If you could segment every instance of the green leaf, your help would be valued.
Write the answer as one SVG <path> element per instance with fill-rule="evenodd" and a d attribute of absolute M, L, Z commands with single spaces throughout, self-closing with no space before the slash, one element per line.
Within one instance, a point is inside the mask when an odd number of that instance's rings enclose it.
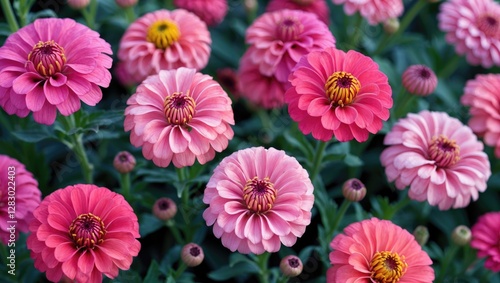
<path fill-rule="evenodd" d="M 357 156 L 352 155 L 350 154 L 349 154 L 345 156 L 344 161 L 347 166 L 354 167 L 358 167 L 363 165 L 363 161 Z"/>
<path fill-rule="evenodd" d="M 209 273 L 208 272 L 208 277 L 213 280 L 222 281 L 237 277 L 242 275 L 242 271 L 248 275 L 258 273 L 260 270 L 255 263 L 245 262 L 240 261 L 232 266 L 225 266 L 218 269 Z"/>
<path fill-rule="evenodd" d="M 164 222 L 163 222 L 151 214 L 145 213 L 143 213 L 141 218 L 139 224 L 140 222 L 140 234 L 142 238 L 152 233 L 161 228 L 164 224 Z"/>
<path fill-rule="evenodd" d="M 144 279 L 143 283 L 155 283 L 159 281 L 160 280 L 158 280 L 161 274 L 158 263 L 154 260 L 153 260 L 150 265 L 147 273 L 145 278 Z"/>
<path fill-rule="evenodd" d="M 18 139 L 22 141 L 31 143 L 35 143 L 39 142 L 43 140 L 55 138 L 55 135 L 51 132 L 49 131 L 47 127 L 41 127 L 38 129 L 27 130 L 17 131 L 11 132 L 12 135 Z"/>

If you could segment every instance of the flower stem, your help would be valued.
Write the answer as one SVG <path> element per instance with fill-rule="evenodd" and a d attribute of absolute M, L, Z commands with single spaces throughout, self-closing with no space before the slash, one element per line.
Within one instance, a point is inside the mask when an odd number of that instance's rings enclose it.
<path fill-rule="evenodd" d="M 387 219 L 388 220 L 392 219 L 397 212 L 406 206 L 411 202 L 411 200 L 406 194 L 405 197 L 395 204 L 390 211 L 386 211 L 383 216 L 383 219 Z"/>
<path fill-rule="evenodd" d="M 179 264 L 179 265 L 178 269 L 174 272 L 174 276 L 173 274 L 174 279 L 178 279 L 184 272 L 187 269 L 187 265 L 181 260 Z"/>
<path fill-rule="evenodd" d="M 128 23 L 132 23 L 136 18 L 136 16 L 134 10 L 134 6 L 129 6 L 131 7 L 127 7 L 124 9 L 126 18 L 127 18 Z"/>
<path fill-rule="evenodd" d="M 457 68 L 458 64 L 459 64 L 462 57 L 455 54 L 451 60 L 447 61 L 444 67 L 437 72 L 436 76 L 439 78 L 446 78 L 450 76 Z"/>
<path fill-rule="evenodd" d="M 337 211 L 334 219 L 330 228 L 330 229 L 327 234 L 327 239 L 329 239 L 333 238 L 333 235 L 337 229 L 344 215 L 352 202 L 345 198 L 344 199 L 340 207 Z"/>
<path fill-rule="evenodd" d="M 126 200 L 130 202 L 132 194 L 131 195 L 131 190 L 130 173 L 126 173 L 124 174 L 120 174 L 120 181 L 122 190 L 122 194 L 125 198 Z"/>
<path fill-rule="evenodd" d="M 411 107 L 417 96 L 409 94 L 403 87 L 397 97 L 397 99 L 398 107 L 392 109 L 395 109 L 394 116 L 395 119 L 401 118 L 404 114 L 410 112 L 408 108 Z"/>
<path fill-rule="evenodd" d="M 451 246 L 446 253 L 441 265 L 440 271 L 434 283 L 440 283 L 444 282 L 444 281 L 446 274 L 447 269 L 453 259 L 458 251 L 460 247 L 459 246 L 455 244 L 451 244 Z"/>
<path fill-rule="evenodd" d="M 16 18 L 13 11 L 9 0 L 0 0 L 1 5 L 8 24 L 11 31 L 12 32 L 16 32 L 19 28 Z"/>
<path fill-rule="evenodd" d="M 262 283 L 269 283 L 269 278 L 268 261 L 271 253 L 265 252 L 263 254 L 257 255 L 255 259 L 260 271 L 258 275 L 259 277 L 259 282 Z"/>
<path fill-rule="evenodd" d="M 175 221 L 172 219 L 170 219 L 166 221 L 166 225 L 170 230 L 171 231 L 173 236 L 177 243 L 181 245 L 185 243 L 185 242 L 182 237 L 180 232 L 176 225 Z"/>
<path fill-rule="evenodd" d="M 351 34 L 350 39 L 351 39 L 348 44 L 350 44 L 346 47 L 353 50 L 356 49 L 360 41 L 362 33 L 362 29 L 361 28 L 363 21 L 363 17 L 358 13 L 356 13 L 355 18 L 356 18 L 355 21 L 353 33 Z"/>
<path fill-rule="evenodd" d="M 83 9 L 81 9 L 82 14 L 88 27 L 92 29 L 95 29 L 95 21 L 97 10 L 97 0 L 91 0 L 89 6 Z"/>
<path fill-rule="evenodd" d="M 325 150 L 329 142 L 325 142 L 319 141 L 318 142 L 316 149 L 316 153 L 313 160 L 312 164 L 312 168 L 310 176 L 312 182 L 313 181 L 314 183 L 314 180 L 317 176 L 319 174 L 323 156 Z"/>

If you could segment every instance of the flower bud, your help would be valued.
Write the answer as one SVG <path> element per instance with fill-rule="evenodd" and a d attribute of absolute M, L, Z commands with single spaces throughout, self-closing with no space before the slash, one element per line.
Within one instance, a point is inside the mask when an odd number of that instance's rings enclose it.
<path fill-rule="evenodd" d="M 390 18 L 383 23 L 383 27 L 384 31 L 388 34 L 393 34 L 398 31 L 400 24 L 398 19 L 396 18 Z"/>
<path fill-rule="evenodd" d="M 458 225 L 453 231 L 451 236 L 452 240 L 456 245 L 461 246 L 467 245 L 470 242 L 471 238 L 471 231 L 467 226 L 463 225 Z"/>
<path fill-rule="evenodd" d="M 201 264 L 204 258 L 204 256 L 203 249 L 198 245 L 194 243 L 188 243 L 182 248 L 181 253 L 181 258 L 184 263 L 189 267 L 193 267 L 197 266 Z"/>
<path fill-rule="evenodd" d="M 288 255 L 281 260 L 280 265 L 280 269 L 283 274 L 288 277 L 294 277 L 300 275 L 303 269 L 303 265 L 302 262 L 299 257 L 292 255 Z"/>
<path fill-rule="evenodd" d="M 256 0 L 244 0 L 244 6 L 247 13 L 252 13 L 256 12 L 256 11 L 258 7 L 258 1 Z"/>
<path fill-rule="evenodd" d="M 153 206 L 153 214 L 159 219 L 165 221 L 172 219 L 176 214 L 177 212 L 177 207 L 175 203 L 172 199 L 164 197 L 158 199 Z"/>
<path fill-rule="evenodd" d="M 424 65 L 410 65 L 404 72 L 402 76 L 402 82 L 403 86 L 409 93 L 414 94 L 420 96 L 427 96 L 433 93 L 437 86 L 438 80 L 433 70 L 428 67 Z"/>
<path fill-rule="evenodd" d="M 122 151 L 117 154 L 114 159 L 113 164 L 116 170 L 122 174 L 125 174 L 131 172 L 134 168 L 136 164 L 136 160 L 132 154 L 126 151 Z"/>
<path fill-rule="evenodd" d="M 416 241 L 418 242 L 420 246 L 424 246 L 427 242 L 429 238 L 429 232 L 427 228 L 427 227 L 420 225 L 418 226 L 417 226 L 413 232 L 413 236 L 414 236 Z"/>
<path fill-rule="evenodd" d="M 121 7 L 124 8 L 130 7 L 136 5 L 138 1 L 139 0 L 116 0 L 116 4 Z"/>
<path fill-rule="evenodd" d="M 90 4 L 90 0 L 68 0 L 67 3 L 71 8 L 76 9 L 81 9 L 86 7 Z"/>
<path fill-rule="evenodd" d="M 355 178 L 352 178 L 343 183 L 342 192 L 345 198 L 350 201 L 355 202 L 361 201 L 366 195 L 367 191 L 365 185 L 359 180 Z"/>

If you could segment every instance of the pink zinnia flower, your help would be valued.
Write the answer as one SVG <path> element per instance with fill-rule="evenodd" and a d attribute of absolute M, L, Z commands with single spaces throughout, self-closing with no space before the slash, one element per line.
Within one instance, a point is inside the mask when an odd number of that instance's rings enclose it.
<path fill-rule="evenodd" d="M 470 245 L 478 251 L 477 256 L 481 258 L 486 256 L 485 267 L 494 272 L 500 272 L 500 235 L 498 232 L 500 229 L 500 212 L 490 212 L 481 216 L 473 226 L 471 230 L 472 234 Z"/>
<path fill-rule="evenodd" d="M 474 65 L 481 65 L 486 68 L 488 68 L 494 65 L 500 66 L 500 4 L 492 0 L 450 0 L 440 6 L 440 11 L 438 15 L 439 27 L 442 31 L 446 33 L 446 41 L 455 46 L 455 51 L 461 55 L 465 54 L 468 62 Z"/>
<path fill-rule="evenodd" d="M 313 13 L 317 15 L 319 19 L 327 25 L 329 24 L 329 8 L 325 0 L 271 0 L 266 7 L 266 12 L 271 12 L 279 10 L 287 9 L 296 10 L 300 10 Z"/>
<path fill-rule="evenodd" d="M 25 117 L 32 111 L 35 122 L 49 125 L 54 123 L 57 110 L 66 117 L 79 110 L 82 102 L 94 107 L 102 98 L 102 93 L 100 87 L 108 87 L 112 76 L 108 70 L 112 64 L 112 58 L 106 54 L 112 54 L 110 45 L 99 37 L 98 33 L 71 19 L 65 19 L 46 18 L 36 20 L 31 24 L 22 28 L 15 33 L 9 36 L 4 45 L 0 49 L 0 104 L 7 113 Z"/>
<path fill-rule="evenodd" d="M 404 9 L 403 0 L 332 0 L 333 4 L 339 5 L 344 4 L 343 8 L 345 13 L 348 15 L 352 15 L 357 12 L 359 12 L 363 18 L 367 20 L 370 25 L 376 25 L 384 22 L 392 18 L 396 18 L 402 15 Z"/>
<path fill-rule="evenodd" d="M 19 232 L 29 232 L 28 225 L 33 218 L 33 212 L 38 206 L 41 200 L 41 193 L 38 187 L 38 183 L 34 178 L 31 172 L 27 171 L 24 165 L 17 160 L 5 155 L 0 155 L 0 220 L 0 241 L 6 245 L 16 241 Z M 10 226 L 15 224 L 15 234 L 11 233 Z M 12 209 L 16 211 L 13 213 Z"/>
<path fill-rule="evenodd" d="M 116 277 L 120 269 L 125 270 L 129 269 L 134 256 L 138 255 L 141 245 L 136 238 L 140 238 L 138 220 L 132 208 L 121 195 L 113 192 L 106 188 L 93 185 L 79 184 L 57 190 L 46 197 L 34 212 L 35 219 L 30 223 L 30 234 L 27 240 L 27 245 L 35 262 L 35 267 L 42 272 L 46 272 L 46 276 L 50 281 L 57 282 L 65 278 L 78 282 L 101 282 L 103 274 L 110 278 Z"/>
<path fill-rule="evenodd" d="M 464 91 L 465 92 L 460 101 L 464 106 L 470 106 L 469 112 L 471 116 L 468 124 L 475 133 L 484 138 L 484 143 L 495 148 L 495 156 L 500 158 L 500 74 L 488 74 L 486 75 L 478 75 L 472 80 L 467 81 Z"/>
<path fill-rule="evenodd" d="M 222 22 L 228 11 L 228 5 L 227 0 L 174 0 L 174 4 L 176 7 L 184 9 L 191 12 L 195 14 L 209 26 L 215 26 Z"/>
<path fill-rule="evenodd" d="M 437 86 L 438 81 L 436 76 L 432 69 L 424 65 L 411 65 L 406 69 L 402 75 L 402 83 L 405 89 L 410 93 L 421 96 L 427 96 L 432 94 Z"/>
<path fill-rule="evenodd" d="M 250 253 L 261 254 L 265 252 L 276 252 L 280 249 L 281 243 L 289 247 L 295 244 L 297 237 L 301 237 L 311 220 L 311 210 L 314 202 L 313 187 L 307 172 L 298 162 L 295 158 L 289 156 L 283 151 L 272 148 L 254 147 L 238 151 L 223 159 L 216 168 L 205 189 L 203 202 L 210 206 L 202 213 L 207 225 L 213 225 L 213 231 L 216 237 L 221 239 L 224 246 L 231 250 L 246 254 Z"/>
<path fill-rule="evenodd" d="M 332 241 L 330 245 L 333 250 L 329 256 L 332 266 L 327 272 L 327 283 L 348 282 L 387 282 L 410 283 L 431 283 L 434 279 L 434 269 L 430 266 L 432 262 L 427 254 L 416 241 L 414 236 L 406 230 L 387 220 L 380 220 L 376 218 L 353 223 L 346 227 L 343 233 L 336 236 Z"/>
<path fill-rule="evenodd" d="M 477 200 L 479 192 L 484 192 L 487 188 L 486 183 L 491 173 L 488 157 L 483 151 L 483 144 L 479 141 L 470 128 L 464 125 L 457 119 L 449 116 L 443 112 L 436 112 L 422 111 L 417 114 L 410 113 L 407 118 L 400 119 L 386 136 L 383 143 L 390 146 L 381 153 L 381 162 L 385 169 L 387 177 L 390 182 L 395 181 L 396 188 L 403 190 L 409 185 L 410 189 L 408 194 L 411 199 L 419 201 L 427 200 L 430 205 L 437 206 L 442 210 L 467 207 L 471 199 Z"/>
<path fill-rule="evenodd" d="M 137 147 L 142 147 L 142 151 L 145 158 L 154 162 L 157 166 L 166 167 L 172 162 L 178 168 L 193 165 L 196 158 L 201 165 L 215 158 L 215 152 L 221 152 L 228 146 L 228 142 L 234 135 L 230 125 L 234 125 L 234 121 L 230 98 L 220 85 L 209 76 L 199 73 L 194 69 L 180 68 L 176 70 L 161 70 L 158 75 L 148 77 L 137 89 L 127 102 L 128 106 L 125 110 L 125 119 L 124 123 L 125 131 L 131 131 L 130 139 L 132 144 Z"/>
<path fill-rule="evenodd" d="M 157 74 L 160 70 L 171 69 L 176 69 L 180 67 L 186 67 L 200 70 L 207 65 L 211 50 L 210 46 L 211 42 L 210 34 L 205 23 L 192 13 L 182 9 L 178 9 L 172 11 L 164 10 L 160 10 L 146 14 L 131 24 L 125 32 L 120 42 L 118 54 L 118 58 L 126 63 L 126 68 L 136 81 L 141 82 L 149 75 Z"/>
<path fill-rule="evenodd" d="M 299 129 L 305 134 L 311 133 L 316 140 L 329 141 L 333 135 L 341 142 L 348 141 L 354 138 L 360 142 L 367 141 L 369 133 L 377 133 L 382 127 L 382 121 L 386 121 L 390 116 L 389 110 L 392 106 L 392 91 L 387 76 L 380 71 L 377 64 L 370 58 L 358 52 L 351 50 L 346 53 L 334 48 L 329 48 L 323 51 L 312 52 L 302 58 L 295 68 L 289 79 L 292 85 L 285 93 L 285 98 L 291 118 L 299 124 Z"/>

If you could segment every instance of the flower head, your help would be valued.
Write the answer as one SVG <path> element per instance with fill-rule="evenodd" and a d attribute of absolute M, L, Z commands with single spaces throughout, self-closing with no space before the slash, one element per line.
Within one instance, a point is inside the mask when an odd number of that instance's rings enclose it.
<path fill-rule="evenodd" d="M 108 70 L 111 66 L 112 58 L 106 54 L 112 54 L 110 45 L 99 37 L 98 33 L 71 19 L 44 18 L 38 19 L 9 36 L 5 43 L 0 49 L 0 104 L 7 113 L 25 117 L 32 111 L 35 122 L 49 125 L 54 123 L 58 110 L 62 115 L 67 116 L 79 110 L 82 102 L 93 107 L 102 99 L 102 93 L 100 87 L 108 87 L 112 76 Z"/>
<path fill-rule="evenodd" d="M 463 225 L 458 225 L 453 231 L 451 235 L 451 238 L 453 242 L 457 245 L 462 246 L 468 245 L 471 239 L 471 231 L 467 226 Z"/>
<path fill-rule="evenodd" d="M 184 9 L 191 12 L 195 14 L 209 26 L 215 26 L 222 22 L 228 10 L 228 5 L 227 0 L 188 0 L 190 1 L 182 0 L 174 0 L 174 4 L 176 7 Z"/>
<path fill-rule="evenodd" d="M 500 212 L 490 212 L 482 215 L 472 227 L 471 231 L 472 237 L 470 244 L 473 248 L 477 250 L 477 256 L 480 258 L 486 257 L 485 266 L 488 269 L 494 272 L 500 272 L 500 235 L 498 232 L 500 229 Z"/>
<path fill-rule="evenodd" d="M 437 206 L 442 210 L 467 207 L 471 200 L 477 200 L 479 192 L 486 191 L 486 183 L 491 173 L 488 157 L 483 151 L 483 144 L 479 141 L 470 128 L 464 125 L 457 119 L 449 116 L 443 112 L 436 112 L 422 111 L 417 114 L 410 113 L 407 118 L 398 121 L 384 139 L 384 144 L 389 146 L 382 153 L 380 158 L 389 182 L 395 181 L 396 188 L 401 190 L 409 186 L 409 198 L 419 201 L 427 200 L 430 205 Z"/>
<path fill-rule="evenodd" d="M 424 65 L 410 65 L 404 72 L 402 76 L 402 83 L 404 88 L 409 92 L 413 94 L 421 96 L 425 96 L 429 95 L 434 92 L 434 91 L 437 86 L 438 81 L 436 76 L 432 69 Z"/>
<path fill-rule="evenodd" d="M 231 250 L 246 254 L 250 253 L 259 254 L 279 251 L 282 242 L 285 246 L 291 246 L 296 242 L 297 238 L 302 236 L 311 219 L 311 210 L 314 202 L 313 187 L 306 170 L 300 165 L 296 159 L 287 155 L 282 151 L 272 148 L 254 147 L 238 151 L 223 159 L 216 168 L 205 189 L 203 202 L 210 206 L 202 213 L 207 225 L 213 225 L 213 231 L 216 237 L 221 238 L 223 245 Z"/>
<path fill-rule="evenodd" d="M 137 147 L 142 147 L 142 151 L 145 158 L 154 162 L 157 166 L 166 167 L 172 162 L 178 168 L 193 165 L 196 158 L 200 164 L 204 164 L 215 157 L 215 152 L 221 152 L 228 146 L 228 142 L 234 135 L 230 125 L 234 125 L 233 112 L 231 106 L 231 101 L 222 87 L 209 76 L 199 73 L 194 69 L 180 68 L 175 70 L 161 70 L 159 74 L 148 77 L 137 89 L 135 94 L 128 98 L 124 124 L 125 131 L 130 131 L 130 142 Z"/>
<path fill-rule="evenodd" d="M 332 241 L 330 245 L 333 250 L 329 256 L 332 266 L 327 272 L 327 283 L 342 282 L 385 282 L 414 283 L 431 283 L 434 279 L 434 272 L 431 266 L 432 262 L 427 254 L 415 240 L 414 236 L 407 231 L 387 220 L 380 220 L 376 218 L 353 223 L 346 227 L 343 233 L 336 236 Z"/>
<path fill-rule="evenodd" d="M 364 184 L 359 180 L 355 178 L 353 178 L 346 181 L 345 181 L 342 187 L 342 192 L 344 197 L 348 200 L 354 202 L 358 202 L 360 201 L 366 196 L 367 190 Z"/>
<path fill-rule="evenodd" d="M 27 241 L 27 245 L 35 262 L 35 267 L 42 272 L 46 272 L 47 279 L 56 283 L 64 277 L 76 282 L 101 282 L 103 274 L 110 278 L 116 277 L 120 269 L 125 270 L 129 269 L 134 256 L 138 255 L 141 245 L 136 238 L 140 238 L 138 220 L 131 207 L 122 196 L 113 192 L 106 188 L 93 185 L 78 184 L 57 190 L 46 197 L 34 212 L 35 219 L 30 223 L 30 234 Z"/>
<path fill-rule="evenodd" d="M 120 151 L 115 157 L 113 162 L 113 166 L 114 166 L 116 170 L 122 174 L 125 174 L 130 172 L 134 169 L 136 164 L 136 160 L 134 156 L 130 153 L 127 151 Z"/>
<path fill-rule="evenodd" d="M 67 5 L 74 9 L 80 9 L 84 8 L 90 4 L 90 0 L 67 0 Z"/>
<path fill-rule="evenodd" d="M 292 119 L 299 123 L 299 129 L 305 134 L 311 133 L 316 140 L 329 141 L 333 135 L 340 141 L 348 141 L 354 138 L 360 142 L 367 141 L 369 133 L 377 133 L 382 127 L 382 121 L 386 121 L 389 117 L 389 110 L 393 105 L 392 92 L 387 76 L 380 71 L 377 64 L 370 58 L 355 51 L 344 52 L 333 48 L 327 48 L 326 50 L 313 52 L 302 58 L 295 68 L 289 79 L 292 86 L 285 92 L 285 100 L 288 105 L 288 111 Z"/>
<path fill-rule="evenodd" d="M 153 206 L 152 213 L 159 219 L 165 221 L 172 219 L 176 214 L 177 212 L 177 206 L 175 202 L 171 199 L 166 197 L 163 197 L 156 200 Z"/>
<path fill-rule="evenodd" d="M 348 15 L 352 15 L 357 12 L 359 12 L 363 18 L 367 20 L 370 25 L 376 25 L 384 22 L 392 18 L 396 18 L 402 15 L 404 9 L 403 0 L 332 0 L 333 4 L 339 5 L 343 4 L 344 12 Z"/>
<path fill-rule="evenodd" d="M 283 274 L 288 277 L 295 277 L 301 274 L 303 269 L 303 264 L 300 258 L 294 255 L 289 255 L 285 257 L 280 261 L 280 269 Z"/>
<path fill-rule="evenodd" d="M 313 13 L 317 15 L 317 17 L 327 25 L 329 24 L 329 19 L 330 15 L 329 8 L 325 0 L 271 0 L 266 7 L 266 12 L 271 12 L 279 10 L 287 9 L 296 10 L 300 10 Z"/>
<path fill-rule="evenodd" d="M 116 4 L 121 7 L 123 8 L 135 6 L 137 4 L 138 0 L 115 0 Z"/>
<path fill-rule="evenodd" d="M 189 267 L 194 267 L 200 265 L 203 261 L 204 257 L 204 253 L 202 248 L 198 245 L 194 243 L 189 243 L 185 245 L 184 246 L 181 251 L 181 258 L 184 263 Z"/>

